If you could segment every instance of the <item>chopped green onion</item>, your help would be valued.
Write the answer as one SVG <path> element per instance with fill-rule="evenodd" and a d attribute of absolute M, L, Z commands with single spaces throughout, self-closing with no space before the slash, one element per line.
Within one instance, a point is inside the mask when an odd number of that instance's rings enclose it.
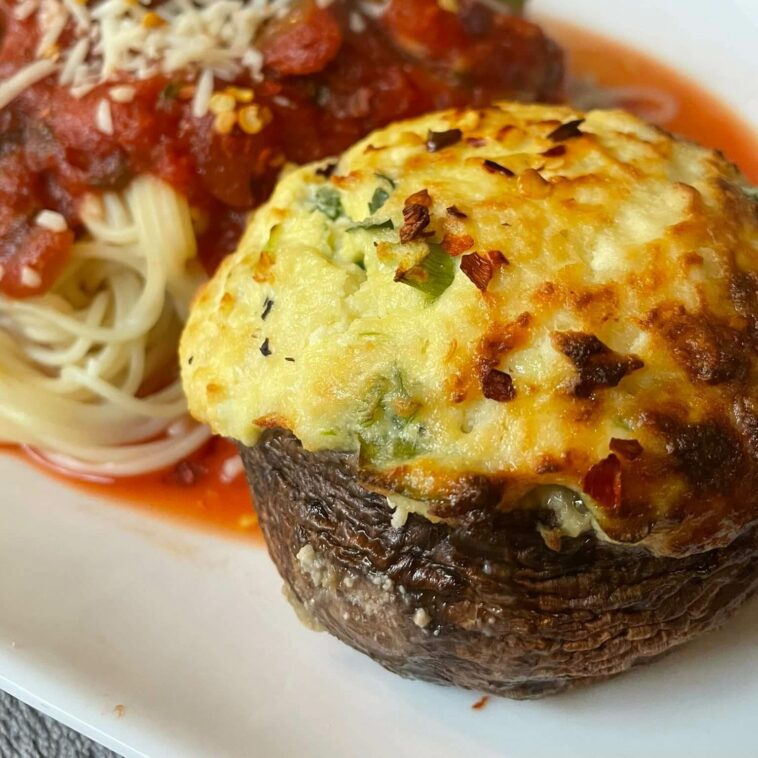
<path fill-rule="evenodd" d="M 358 230 L 390 230 L 394 229 L 394 224 L 391 219 L 379 220 L 373 218 L 369 218 L 347 227 L 346 231 L 350 232 Z"/>
<path fill-rule="evenodd" d="M 379 186 L 375 191 L 368 205 L 370 214 L 375 214 L 386 202 L 389 198 L 389 193 Z"/>
<path fill-rule="evenodd" d="M 395 367 L 391 377 L 379 376 L 374 379 L 368 388 L 358 413 L 356 434 L 361 446 L 361 457 L 373 463 L 384 463 L 395 460 L 403 460 L 414 457 L 418 454 L 425 428 L 414 420 L 421 406 L 406 388 L 400 370 Z"/>
<path fill-rule="evenodd" d="M 389 185 L 392 190 L 396 189 L 397 184 L 394 180 L 385 174 L 377 172 L 374 175 L 378 178 L 384 181 Z"/>
<path fill-rule="evenodd" d="M 327 186 L 322 186 L 316 191 L 314 202 L 314 208 L 322 213 L 331 220 L 335 220 L 344 214 L 341 200 L 339 192 L 334 188 Z"/>
<path fill-rule="evenodd" d="M 457 268 L 454 260 L 438 243 L 428 243 L 429 252 L 421 261 L 405 272 L 397 271 L 395 280 L 415 288 L 422 292 L 432 301 L 440 297 L 453 282 Z"/>

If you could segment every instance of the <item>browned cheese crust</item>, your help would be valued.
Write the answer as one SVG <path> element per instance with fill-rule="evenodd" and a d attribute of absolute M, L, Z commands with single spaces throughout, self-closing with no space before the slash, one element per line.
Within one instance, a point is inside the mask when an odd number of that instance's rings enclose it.
<path fill-rule="evenodd" d="M 390 527 L 391 510 L 385 498 L 361 486 L 354 457 L 334 452 L 307 453 L 289 432 L 267 431 L 254 448 L 240 447 L 272 559 L 308 618 L 397 674 L 518 698 L 535 698 L 607 677 L 649 661 L 701 633 L 718 626 L 753 593 L 758 583 L 758 529 L 747 529 L 727 547 L 683 558 L 657 558 L 643 548 L 617 547 L 597 540 L 592 534 L 562 539 L 558 551 L 547 547 L 537 528 L 542 520 L 549 523 L 550 513 L 535 511 L 501 512 L 474 502 L 451 524 L 434 524 L 413 513 L 402 530 Z"/>

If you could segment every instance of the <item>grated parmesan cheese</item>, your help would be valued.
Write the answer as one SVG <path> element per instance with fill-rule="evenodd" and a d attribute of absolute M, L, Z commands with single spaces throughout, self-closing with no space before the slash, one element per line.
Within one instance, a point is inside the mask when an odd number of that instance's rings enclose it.
<path fill-rule="evenodd" d="M 165 0 L 156 11 L 135 0 L 106 0 L 90 7 L 81 0 L 19 0 L 13 7 L 14 16 L 22 20 L 35 16 L 40 35 L 36 53 L 37 60 L 0 84 L 0 109 L 28 88 L 55 71 L 61 85 L 66 86 L 76 98 L 82 97 L 99 85 L 129 77 L 144 79 L 160 74 L 169 76 L 179 73 L 197 81 L 192 107 L 194 116 L 201 117 L 207 113 L 216 80 L 231 81 L 245 72 L 255 81 L 262 77 L 263 55 L 255 45 L 262 27 L 271 20 L 285 17 L 297 0 Z M 98 129 L 110 134 L 106 101 L 101 101 L 97 109 Z M 115 87 L 108 93 L 113 102 L 130 102 L 128 91 Z M 319 7 L 327 7 L 333 0 L 317 0 Z"/>
<path fill-rule="evenodd" d="M 54 62 L 49 60 L 39 60 L 25 66 L 19 70 L 8 79 L 0 82 L 0 110 L 5 107 L 14 99 L 24 91 L 38 82 L 46 78 L 56 70 L 56 66 Z"/>
<path fill-rule="evenodd" d="M 133 101 L 136 91 L 134 87 L 127 85 L 120 85 L 122 86 L 112 87 L 109 91 L 109 96 L 112 101 L 118 103 L 128 103 Z"/>
<path fill-rule="evenodd" d="M 23 286 L 29 288 L 37 288 L 41 285 L 42 281 L 41 277 L 38 272 L 29 266 L 22 266 L 20 274 L 20 281 Z"/>
<path fill-rule="evenodd" d="M 113 126 L 112 115 L 109 101 L 106 99 L 101 99 L 98 104 L 95 116 L 95 124 L 97 129 L 104 134 L 109 135 L 113 135 Z"/>
<path fill-rule="evenodd" d="M 61 213 L 46 209 L 38 213 L 35 219 L 35 224 L 39 226 L 55 232 L 64 232 L 68 227 L 65 218 Z"/>

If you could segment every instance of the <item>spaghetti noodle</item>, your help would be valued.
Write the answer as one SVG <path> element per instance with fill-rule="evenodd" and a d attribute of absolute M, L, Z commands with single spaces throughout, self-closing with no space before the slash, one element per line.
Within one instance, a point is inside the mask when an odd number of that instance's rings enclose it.
<path fill-rule="evenodd" d="M 185 199 L 164 182 L 146 175 L 133 181 L 125 191 L 86 199 L 82 215 L 88 233 L 75 243 L 67 267 L 52 289 L 39 297 L 23 300 L 0 296 L 0 440 L 32 446 L 53 463 L 81 475 L 128 476 L 175 464 L 208 439 L 209 431 L 190 422 L 176 371 L 176 346 L 192 295 L 201 278 L 189 207 Z"/>

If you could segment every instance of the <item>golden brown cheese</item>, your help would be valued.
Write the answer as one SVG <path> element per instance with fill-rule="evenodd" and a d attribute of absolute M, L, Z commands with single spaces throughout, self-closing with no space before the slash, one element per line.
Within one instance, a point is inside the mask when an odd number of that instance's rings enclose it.
<path fill-rule="evenodd" d="M 264 427 L 289 428 L 308 449 L 358 450 L 365 478 L 384 491 L 430 503 L 437 515 L 486 503 L 513 508 L 538 486 L 557 485 L 581 494 L 596 528 L 613 540 L 644 543 L 660 552 L 683 552 L 725 542 L 758 515 L 758 395 L 756 388 L 758 245 L 756 206 L 740 173 L 718 154 L 677 139 L 621 111 L 579 113 L 567 108 L 503 103 L 489 109 L 445 112 L 390 126 L 353 147 L 338 162 L 300 168 L 283 178 L 272 198 L 254 217 L 237 253 L 229 258 L 197 299 L 182 342 L 182 373 L 192 413 L 219 433 L 252 445 Z"/>

